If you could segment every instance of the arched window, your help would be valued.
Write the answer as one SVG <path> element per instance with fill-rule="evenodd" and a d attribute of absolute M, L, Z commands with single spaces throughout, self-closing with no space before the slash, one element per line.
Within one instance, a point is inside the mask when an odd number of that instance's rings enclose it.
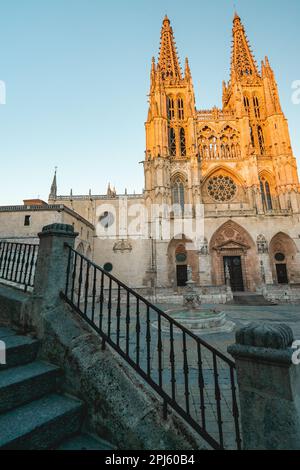
<path fill-rule="evenodd" d="M 265 178 L 261 178 L 260 181 L 261 194 L 262 198 L 263 207 L 268 210 L 273 210 L 273 205 L 271 192 L 269 183 Z"/>
<path fill-rule="evenodd" d="M 167 100 L 167 106 L 168 118 L 169 120 L 173 120 L 175 117 L 175 113 L 174 102 L 173 98 L 168 97 Z"/>
<path fill-rule="evenodd" d="M 253 98 L 253 103 L 254 107 L 255 117 L 259 119 L 261 115 L 260 112 L 260 110 L 259 99 L 256 97 Z"/>
<path fill-rule="evenodd" d="M 250 111 L 250 106 L 249 99 L 246 95 L 244 98 L 244 106 L 247 113 L 248 115 Z"/>
<path fill-rule="evenodd" d="M 180 177 L 178 177 L 173 181 L 172 186 L 172 204 L 180 206 L 182 212 L 184 211 L 185 199 L 184 189 L 184 185 Z"/>
<path fill-rule="evenodd" d="M 272 199 L 271 195 L 270 186 L 267 180 L 265 183 L 265 188 L 266 198 L 267 206 L 268 210 L 272 210 L 273 208 Z"/>
<path fill-rule="evenodd" d="M 169 146 L 170 156 L 176 156 L 176 137 L 174 128 L 170 127 L 172 128 L 169 128 Z"/>
<path fill-rule="evenodd" d="M 185 132 L 184 128 L 181 128 L 180 131 L 180 144 L 181 156 L 186 156 L 186 143 Z"/>
<path fill-rule="evenodd" d="M 250 135 L 251 143 L 253 147 L 255 146 L 254 137 L 253 129 L 251 125 L 250 126 Z"/>
<path fill-rule="evenodd" d="M 265 147 L 263 131 L 260 125 L 257 129 L 258 133 L 258 138 L 260 149 L 261 154 L 264 154 L 265 152 Z"/>
<path fill-rule="evenodd" d="M 178 119 L 180 120 L 184 120 L 184 103 L 182 98 L 179 98 L 177 103 L 178 107 Z"/>
<path fill-rule="evenodd" d="M 264 184 L 262 180 L 260 180 L 260 186 L 261 192 L 262 202 L 264 209 L 266 206 L 266 200 L 265 189 Z"/>

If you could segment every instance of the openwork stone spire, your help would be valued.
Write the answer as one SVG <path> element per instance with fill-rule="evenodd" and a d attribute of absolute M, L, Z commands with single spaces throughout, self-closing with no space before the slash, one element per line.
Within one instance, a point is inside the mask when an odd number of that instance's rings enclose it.
<path fill-rule="evenodd" d="M 245 30 L 240 18 L 236 12 L 235 14 L 233 24 L 233 44 L 231 66 L 231 81 L 234 82 L 237 80 L 249 80 L 257 78 L 259 75 L 258 68 L 254 57 L 249 44 Z"/>
<path fill-rule="evenodd" d="M 176 48 L 173 31 L 172 27 L 171 27 L 169 18 L 165 16 L 163 23 L 161 34 L 161 41 L 159 63 L 159 67 L 162 79 L 166 81 L 176 81 L 182 79 L 182 75 Z"/>
<path fill-rule="evenodd" d="M 50 191 L 49 199 L 56 199 L 57 197 L 57 168 L 55 168 L 55 171 L 53 180 Z"/>

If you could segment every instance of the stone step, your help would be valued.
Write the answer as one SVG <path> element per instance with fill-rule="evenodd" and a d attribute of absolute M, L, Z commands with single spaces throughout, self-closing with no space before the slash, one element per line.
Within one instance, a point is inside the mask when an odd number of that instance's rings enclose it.
<path fill-rule="evenodd" d="M 256 294 L 244 294 L 238 295 L 240 294 L 234 294 L 234 296 L 233 301 L 229 303 L 234 305 L 253 306 L 271 306 L 275 304 L 271 302 L 265 299 L 266 298 L 262 295 Z"/>
<path fill-rule="evenodd" d="M 83 406 L 81 402 L 72 398 L 62 395 L 52 394 L 35 401 L 26 405 L 23 405 L 0 416 L 0 449 L 5 450 L 44 450 L 54 448 L 69 437 L 78 434 L 82 425 L 83 415 Z"/>
<path fill-rule="evenodd" d="M 0 413 L 6 412 L 23 404 L 28 403 L 45 395 L 56 391 L 59 377 L 61 373 L 58 367 L 40 361 L 36 361 L 25 365 L 15 367 L 0 371 Z"/>
<path fill-rule="evenodd" d="M 0 340 L 5 342 L 6 350 L 6 364 L 4 365 L 0 364 L 0 371 L 7 368 L 27 364 L 35 360 L 38 352 L 39 342 L 29 337 L 24 336 L 12 335 L 4 337 Z"/>
<path fill-rule="evenodd" d="M 61 443 L 57 450 L 112 450 L 117 449 L 109 443 L 101 439 L 95 437 L 88 434 L 81 434 L 70 438 Z"/>

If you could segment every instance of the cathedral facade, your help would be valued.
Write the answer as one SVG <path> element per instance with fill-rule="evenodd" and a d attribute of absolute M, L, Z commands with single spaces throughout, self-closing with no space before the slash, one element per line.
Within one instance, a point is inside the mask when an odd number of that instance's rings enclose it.
<path fill-rule="evenodd" d="M 96 233 L 93 242 L 93 258 L 96 263 L 107 267 L 114 275 L 133 287 L 147 289 L 167 289 L 177 292 L 185 285 L 189 265 L 192 271 L 193 279 L 200 288 L 215 290 L 230 284 L 232 291 L 260 292 L 268 287 L 272 290 L 281 286 L 297 288 L 300 283 L 300 189 L 296 162 L 291 145 L 287 121 L 281 107 L 275 76 L 267 56 L 259 68 L 254 58 L 240 17 L 236 13 L 233 22 L 233 38 L 230 79 L 228 83 L 223 82 L 223 107 L 197 111 L 191 71 L 187 58 L 182 71 L 170 22 L 166 16 L 163 21 L 158 62 L 152 59 L 148 115 L 146 123 L 146 148 L 144 165 L 145 185 L 143 194 L 119 195 L 110 186 L 106 195 L 58 196 L 55 184 L 48 199 L 50 204 L 64 203 L 95 225 Z M 138 231 L 135 224 L 138 206 L 147 217 L 143 233 Z M 178 219 L 188 221 L 193 229 L 185 231 L 185 224 L 178 224 Z M 127 215 L 127 224 L 122 223 L 124 211 Z M 165 225 L 169 228 L 168 235 L 163 234 Z M 198 217 L 203 223 L 194 223 Z"/>

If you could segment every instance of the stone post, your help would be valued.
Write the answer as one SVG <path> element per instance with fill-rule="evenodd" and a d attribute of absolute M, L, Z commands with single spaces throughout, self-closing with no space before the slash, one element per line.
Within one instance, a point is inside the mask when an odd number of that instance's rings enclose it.
<path fill-rule="evenodd" d="M 74 248 L 75 239 L 78 234 L 74 232 L 73 226 L 64 224 L 52 224 L 43 228 L 42 232 L 38 234 L 40 239 L 40 243 L 35 276 L 34 297 L 39 298 L 43 305 L 48 306 L 56 305 L 60 300 L 59 295 L 60 291 L 65 289 L 68 258 L 68 251 L 65 247 L 65 242 Z"/>
<path fill-rule="evenodd" d="M 253 323 L 239 330 L 236 334 L 236 344 L 229 347 L 228 351 L 236 360 L 240 405 L 243 445 L 244 449 L 273 450 L 279 449 L 284 450 L 291 450 L 300 449 L 300 366 L 293 364 L 292 357 L 296 350 L 291 348 L 293 341 L 293 332 L 288 326 L 283 324 Z"/>

